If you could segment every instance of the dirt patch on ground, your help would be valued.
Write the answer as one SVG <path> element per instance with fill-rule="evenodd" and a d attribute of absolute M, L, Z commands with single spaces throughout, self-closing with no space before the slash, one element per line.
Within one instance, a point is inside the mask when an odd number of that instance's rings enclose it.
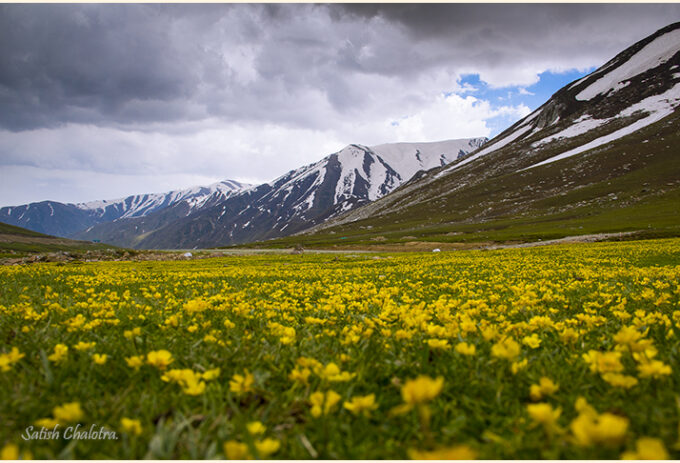
<path fill-rule="evenodd" d="M 455 243 L 437 242 L 415 241 L 410 241 L 403 243 L 391 243 L 365 246 L 357 245 L 350 245 L 334 246 L 333 250 L 345 250 L 352 251 L 369 250 L 375 252 L 430 252 L 436 249 L 443 251 L 463 250 L 474 249 L 480 249 L 493 243 Z"/>
<path fill-rule="evenodd" d="M 210 253 L 198 253 L 147 251 L 105 250 L 77 252 L 64 251 L 37 253 L 21 257 L 11 257 L 0 259 L 0 264 L 5 265 L 13 265 L 30 264 L 42 262 L 52 262 L 71 263 L 75 264 L 87 262 L 110 261 L 169 261 L 203 259 L 223 256 L 223 254 L 218 252 Z"/>
<path fill-rule="evenodd" d="M 498 245 L 492 245 L 485 248 L 487 249 L 495 249 L 518 248 L 535 247 L 556 244 L 581 243 L 585 243 L 603 241 L 609 240 L 613 238 L 621 238 L 638 233 L 638 231 L 634 231 L 630 232 L 612 233 L 607 233 L 584 235 L 571 236 L 558 239 L 525 243 L 513 243 Z"/>

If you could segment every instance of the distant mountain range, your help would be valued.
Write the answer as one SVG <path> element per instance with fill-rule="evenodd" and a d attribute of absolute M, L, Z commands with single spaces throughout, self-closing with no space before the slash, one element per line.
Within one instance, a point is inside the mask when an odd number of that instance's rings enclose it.
<path fill-rule="evenodd" d="M 630 47 L 592 73 L 558 91 L 542 106 L 504 131 L 470 156 L 420 176 L 388 195 L 370 204 L 329 220 L 305 232 L 306 242 L 337 242 L 338 236 L 350 241 L 370 243 L 371 237 L 382 235 L 382 240 L 398 240 L 406 236 L 438 241 L 464 240 L 468 234 L 477 239 L 526 239 L 601 231 L 654 230 L 659 234 L 680 233 L 680 31 L 680 22 L 660 30 Z"/>
<path fill-rule="evenodd" d="M 228 180 L 208 186 L 159 194 L 136 195 L 119 200 L 74 204 L 66 204 L 50 201 L 0 209 L 0 221 L 48 234 L 86 240 L 95 240 L 122 246 L 141 248 L 189 248 L 228 245 L 287 235 L 301 230 L 388 194 L 419 172 L 446 165 L 462 158 L 482 146 L 486 137 L 428 143 L 400 143 L 375 146 L 351 145 L 313 164 L 291 171 L 270 183 L 254 186 Z"/>
<path fill-rule="evenodd" d="M 168 207 L 181 203 L 190 211 L 224 199 L 251 186 L 251 185 L 228 180 L 203 187 L 197 187 L 160 194 L 146 194 L 129 196 L 121 199 L 97 201 L 75 204 L 45 201 L 13 207 L 0 207 L 0 222 L 22 227 L 41 233 L 64 237 L 70 237 L 92 226 L 125 218 L 142 217 L 162 210 Z"/>

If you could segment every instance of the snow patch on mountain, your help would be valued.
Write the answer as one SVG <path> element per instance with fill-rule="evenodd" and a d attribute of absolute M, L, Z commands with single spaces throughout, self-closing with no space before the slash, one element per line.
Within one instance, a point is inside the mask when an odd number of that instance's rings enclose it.
<path fill-rule="evenodd" d="M 356 182 L 359 177 L 363 179 L 370 180 L 370 169 L 368 173 L 364 169 L 364 161 L 367 154 L 371 156 L 369 148 L 358 145 L 350 145 L 337 153 L 338 159 L 341 166 L 340 181 L 337 183 L 333 202 L 337 203 L 352 196 Z M 360 173 L 360 169 L 363 174 Z"/>
<path fill-rule="evenodd" d="M 523 170 L 529 169 L 550 163 L 576 155 L 626 136 L 656 122 L 673 113 L 676 107 L 680 106 L 680 84 L 678 84 L 662 94 L 649 97 L 635 104 L 620 112 L 615 118 L 629 117 L 641 111 L 647 113 L 648 115 L 623 128 L 578 147 L 535 164 Z"/>
<path fill-rule="evenodd" d="M 457 163 L 437 174 L 436 179 L 454 170 L 487 154 L 500 149 L 514 141 L 532 129 L 532 125 L 526 125 L 526 120 L 521 126 L 509 135 L 490 145 Z"/>
<path fill-rule="evenodd" d="M 593 119 L 592 116 L 586 114 L 575 120 L 573 124 L 569 126 L 565 129 L 555 134 L 551 135 L 533 143 L 530 145 L 534 148 L 560 138 L 572 138 L 584 134 L 605 124 L 612 120 L 614 118 L 597 119 Z"/>
<path fill-rule="evenodd" d="M 576 95 L 576 99 L 582 101 L 591 99 L 598 95 L 605 93 L 614 92 L 621 88 L 620 84 L 650 69 L 655 68 L 671 59 L 680 49 L 680 29 L 676 29 L 658 37 L 644 47 L 625 62 L 603 76 Z"/>
<path fill-rule="evenodd" d="M 191 209 L 197 209 L 204 205 L 207 200 L 216 197 L 226 198 L 232 194 L 249 188 L 251 185 L 230 180 L 226 180 L 203 187 L 199 186 L 181 190 L 176 190 L 166 193 L 162 193 L 135 195 L 112 200 L 101 200 L 75 204 L 81 210 L 95 211 L 103 215 L 110 209 L 114 209 L 120 214 L 117 218 L 141 217 L 167 206 L 186 200 Z"/>

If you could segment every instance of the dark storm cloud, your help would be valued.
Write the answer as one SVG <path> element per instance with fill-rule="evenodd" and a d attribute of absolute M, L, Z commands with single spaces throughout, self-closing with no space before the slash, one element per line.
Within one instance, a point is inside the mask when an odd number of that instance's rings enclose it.
<path fill-rule="evenodd" d="M 336 4 L 331 6 L 334 18 L 340 18 L 344 16 L 368 18 L 382 17 L 389 22 L 396 22 L 406 27 L 414 37 L 440 37 L 459 38 L 467 36 L 476 37 L 511 35 L 515 37 L 531 37 L 533 41 L 538 36 L 553 36 L 552 31 L 584 26 L 591 28 L 598 24 L 602 34 L 611 34 L 615 31 L 607 27 L 614 23 L 625 22 L 628 28 L 635 29 L 641 20 L 644 25 L 649 18 L 655 23 L 664 18 L 678 17 L 680 10 L 679 5 L 667 4 L 537 4 L 445 4 L 375 4 L 356 3 L 352 4 Z"/>
<path fill-rule="evenodd" d="M 476 69 L 492 84 L 499 85 L 530 80 L 535 73 L 562 60 L 567 68 L 610 58 L 612 53 L 680 17 L 679 4 L 641 5 L 379 4 L 324 5 L 246 4 L 92 5 L 17 4 L 0 7 L 0 127 L 16 131 L 74 123 L 138 129 L 150 124 L 198 121 L 213 117 L 229 123 L 257 121 L 303 127 L 333 123 L 333 117 L 361 113 L 372 101 L 371 75 L 399 81 L 406 87 L 416 85 L 422 74 L 443 70 L 451 75 Z"/>
<path fill-rule="evenodd" d="M 436 54 L 426 55 L 423 64 L 431 64 L 431 60 L 447 60 L 466 64 L 472 62 L 482 65 L 501 67 L 548 57 L 552 55 L 564 59 L 576 58 L 593 53 L 615 53 L 668 24 L 680 20 L 680 5 L 676 4 L 585 4 L 345 4 L 331 6 L 335 19 L 346 18 L 379 19 L 402 28 L 414 43 L 430 44 L 435 43 L 445 46 L 446 50 Z"/>
<path fill-rule="evenodd" d="M 128 101 L 147 100 L 171 101 L 188 95 L 194 76 L 186 71 L 177 56 L 163 52 L 173 41 L 165 19 L 157 13 L 157 9 L 111 5 L 105 8 L 92 5 L 1 5 L 0 10 L 0 103 L 3 108 L 1 117 L 3 126 L 15 129 L 52 125 L 62 120 L 78 122 L 96 122 L 116 117 L 121 110 L 121 104 Z"/>

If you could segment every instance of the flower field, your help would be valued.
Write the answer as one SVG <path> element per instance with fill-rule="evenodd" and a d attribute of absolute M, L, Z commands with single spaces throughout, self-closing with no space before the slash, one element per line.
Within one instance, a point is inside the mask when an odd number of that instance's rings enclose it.
<path fill-rule="evenodd" d="M 448 458 L 537 459 L 679 458 L 680 450 L 680 239 L 427 254 L 263 255 L 166 262 L 110 262 L 0 267 L 0 445 L 3 457 L 64 458 L 328 458 L 361 459 Z M 65 437 L 65 430 L 80 425 L 80 431 L 98 430 L 98 437 Z M 58 439 L 38 431 L 62 431 Z"/>

